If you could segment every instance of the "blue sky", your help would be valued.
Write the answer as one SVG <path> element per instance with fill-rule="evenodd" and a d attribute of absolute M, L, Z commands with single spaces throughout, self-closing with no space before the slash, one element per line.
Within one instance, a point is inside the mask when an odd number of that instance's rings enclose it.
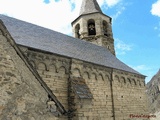
<path fill-rule="evenodd" d="M 107 11 L 104 12 L 107 13 L 111 16 L 113 16 L 113 32 L 115 40 L 115 42 L 117 57 L 121 60 L 126 63 L 130 66 L 148 77 L 146 78 L 146 82 L 148 82 L 155 73 L 159 70 L 160 66 L 160 61 L 159 63 L 160 55 L 160 0 L 158 9 L 159 8 L 156 13 L 152 13 L 153 11 L 152 5 L 158 1 L 144 0 L 127 0 L 127 2 L 114 6 L 115 7 Z M 114 19 L 114 15 L 116 14 L 116 9 L 120 9 L 119 6 L 125 7 L 120 11 L 122 11 L 120 15 Z"/>
<path fill-rule="evenodd" d="M 116 54 L 119 59 L 136 70 L 145 75 L 149 77 L 145 78 L 147 83 L 155 73 L 159 70 L 160 66 L 159 60 L 160 58 L 160 0 L 97 0 L 103 12 L 108 15 L 112 17 L 112 22 L 113 34 L 115 41 Z M 68 35 L 72 35 L 72 29 L 70 23 L 77 17 L 78 17 L 81 4 L 82 0 L 0 0 L 0 14 L 4 14 L 16 18 L 32 23 L 51 29 L 64 33 Z"/>

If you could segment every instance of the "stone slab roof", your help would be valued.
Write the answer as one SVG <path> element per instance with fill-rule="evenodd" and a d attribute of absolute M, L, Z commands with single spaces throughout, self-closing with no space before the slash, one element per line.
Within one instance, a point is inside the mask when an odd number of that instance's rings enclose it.
<path fill-rule="evenodd" d="M 42 27 L 29 23 L 13 18 L 7 16 L 1 15 L 0 14 L 0 19 L 1 19 L 13 38 L 17 44 L 25 46 L 43 51 L 49 52 L 55 54 L 61 55 L 66 57 L 73 58 L 103 66 L 104 66 L 121 70 L 141 75 L 141 74 L 128 66 L 122 62 L 113 55 L 107 49 L 79 39 L 74 38 L 58 32 Z"/>
<path fill-rule="evenodd" d="M 98 4 L 96 0 L 83 0 L 82 3 L 80 11 L 80 14 L 78 15 L 88 14 L 97 12 L 102 13 L 101 9 Z"/>
<path fill-rule="evenodd" d="M 71 84 L 73 88 L 73 90 L 78 97 L 78 98 L 83 99 L 92 99 L 93 97 L 92 93 L 91 93 L 89 88 L 85 82 L 86 81 L 82 78 L 76 77 L 72 78 L 71 79 Z"/>

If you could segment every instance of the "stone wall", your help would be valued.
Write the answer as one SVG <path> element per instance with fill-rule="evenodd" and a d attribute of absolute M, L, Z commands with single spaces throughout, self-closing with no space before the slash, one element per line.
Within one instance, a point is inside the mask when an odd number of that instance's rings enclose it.
<path fill-rule="evenodd" d="M 26 65 L 23 60 L 17 53 L 19 52 L 15 50 L 16 45 L 3 25 L 0 22 L 0 120 L 57 120 L 57 118 L 53 112 L 53 111 L 56 112 L 56 107 L 54 102 L 49 100 L 47 92 L 44 89 L 40 84 L 33 74 Z"/>
<path fill-rule="evenodd" d="M 72 92 L 72 98 L 74 98 L 72 102 L 74 107 L 71 109 L 76 110 L 74 113 L 74 120 L 113 120 L 112 107 L 111 92 L 110 83 L 111 69 L 102 67 L 88 63 L 76 60 L 72 60 L 72 66 L 71 68 L 72 74 L 71 76 L 82 78 L 84 79 L 86 84 L 89 88 L 91 93 L 92 93 L 93 97 L 92 99 L 82 99 L 78 98 L 76 94 Z"/>
<path fill-rule="evenodd" d="M 24 52 L 32 64 L 37 70 L 40 75 L 56 96 L 58 99 L 66 109 L 67 110 L 69 110 L 69 119 L 81 120 L 90 119 L 96 120 L 98 119 L 107 120 L 105 119 L 112 120 L 113 118 L 112 104 L 111 93 L 110 83 L 111 75 L 111 69 L 103 67 L 102 67 L 81 61 L 58 56 L 59 55 L 55 55 L 47 53 L 40 52 L 30 49 L 24 48 L 26 47 L 21 47 L 21 48 Z M 71 77 L 75 77 L 79 78 L 80 77 L 84 79 L 87 86 L 88 86 L 90 91 L 94 98 L 90 99 L 80 99 L 75 92 L 72 91 L 72 86 L 70 86 L 68 82 Z M 69 91 L 68 93 L 68 89 L 69 87 Z"/>
<path fill-rule="evenodd" d="M 131 119 L 130 114 L 137 115 L 141 114 L 148 115 L 146 97 L 145 91 L 144 76 L 133 74 L 127 72 L 104 67 L 82 61 L 74 59 L 63 57 L 61 56 L 30 49 L 21 47 L 31 63 L 36 68 L 38 72 L 46 83 L 57 97 L 58 99 L 69 113 L 69 119 L 78 120 L 112 120 L 116 119 L 120 120 L 127 119 L 125 120 Z M 92 98 L 79 98 L 79 91 L 75 91 L 72 84 L 71 85 L 73 79 L 84 79 L 84 85 L 90 89 L 88 90 L 92 93 Z M 84 89 L 80 86 L 79 87 L 80 89 Z"/>
<path fill-rule="evenodd" d="M 113 94 L 114 104 L 115 118 L 120 118 L 117 120 L 121 120 L 126 119 L 124 120 L 133 119 L 132 116 L 133 115 L 149 115 L 148 110 L 147 99 L 146 94 L 146 90 L 144 78 L 143 76 L 137 75 L 122 71 L 118 70 L 114 70 L 112 76 L 113 76 L 113 80 L 112 84 L 113 88 Z M 146 119 L 144 118 L 139 118 L 142 119 Z M 136 117 L 135 119 L 137 119 Z"/>
<path fill-rule="evenodd" d="M 25 53 L 28 59 L 33 66 L 38 72 L 41 77 L 42 77 L 44 81 L 52 91 L 53 93 L 65 108 L 67 111 L 68 109 L 68 79 L 69 75 L 70 59 L 69 59 L 55 55 L 36 51 L 34 50 L 30 50 L 23 47 L 20 48 L 25 52 Z"/>

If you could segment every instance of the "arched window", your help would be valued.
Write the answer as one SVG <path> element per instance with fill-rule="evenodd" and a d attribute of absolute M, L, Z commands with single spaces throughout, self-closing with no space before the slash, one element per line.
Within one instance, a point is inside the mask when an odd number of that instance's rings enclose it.
<path fill-rule="evenodd" d="M 108 25 L 106 21 L 103 21 L 103 34 L 106 36 L 108 36 L 108 30 L 107 32 L 108 26 Z"/>
<path fill-rule="evenodd" d="M 96 34 L 95 21 L 91 19 L 91 20 L 88 21 L 88 35 L 96 35 Z"/>
<path fill-rule="evenodd" d="M 79 34 L 80 29 L 80 25 L 78 23 L 75 27 L 75 36 L 76 38 L 80 38 L 80 32 Z"/>

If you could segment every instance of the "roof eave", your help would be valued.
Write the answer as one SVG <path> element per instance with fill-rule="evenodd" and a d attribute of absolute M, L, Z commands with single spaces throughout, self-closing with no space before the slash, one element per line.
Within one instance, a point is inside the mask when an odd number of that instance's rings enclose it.
<path fill-rule="evenodd" d="M 113 67 L 106 66 L 91 62 L 87 61 L 77 58 L 64 55 L 56 53 L 50 52 L 51 51 L 47 51 L 40 49 L 34 48 L 32 47 L 19 44 L 17 45 L 19 46 L 26 47 L 31 50 L 37 51 L 38 52 L 42 52 L 48 54 L 54 54 L 59 56 L 68 58 L 69 59 L 75 59 L 85 62 L 92 64 L 94 64 L 100 66 L 109 68 L 115 70 L 120 70 L 126 72 L 130 72 L 128 73 L 135 74 L 141 76 L 145 77 L 143 78 L 148 77 L 144 75 L 136 71 L 137 72 L 131 72 L 126 70 L 115 68 L 111 68 Z"/>

